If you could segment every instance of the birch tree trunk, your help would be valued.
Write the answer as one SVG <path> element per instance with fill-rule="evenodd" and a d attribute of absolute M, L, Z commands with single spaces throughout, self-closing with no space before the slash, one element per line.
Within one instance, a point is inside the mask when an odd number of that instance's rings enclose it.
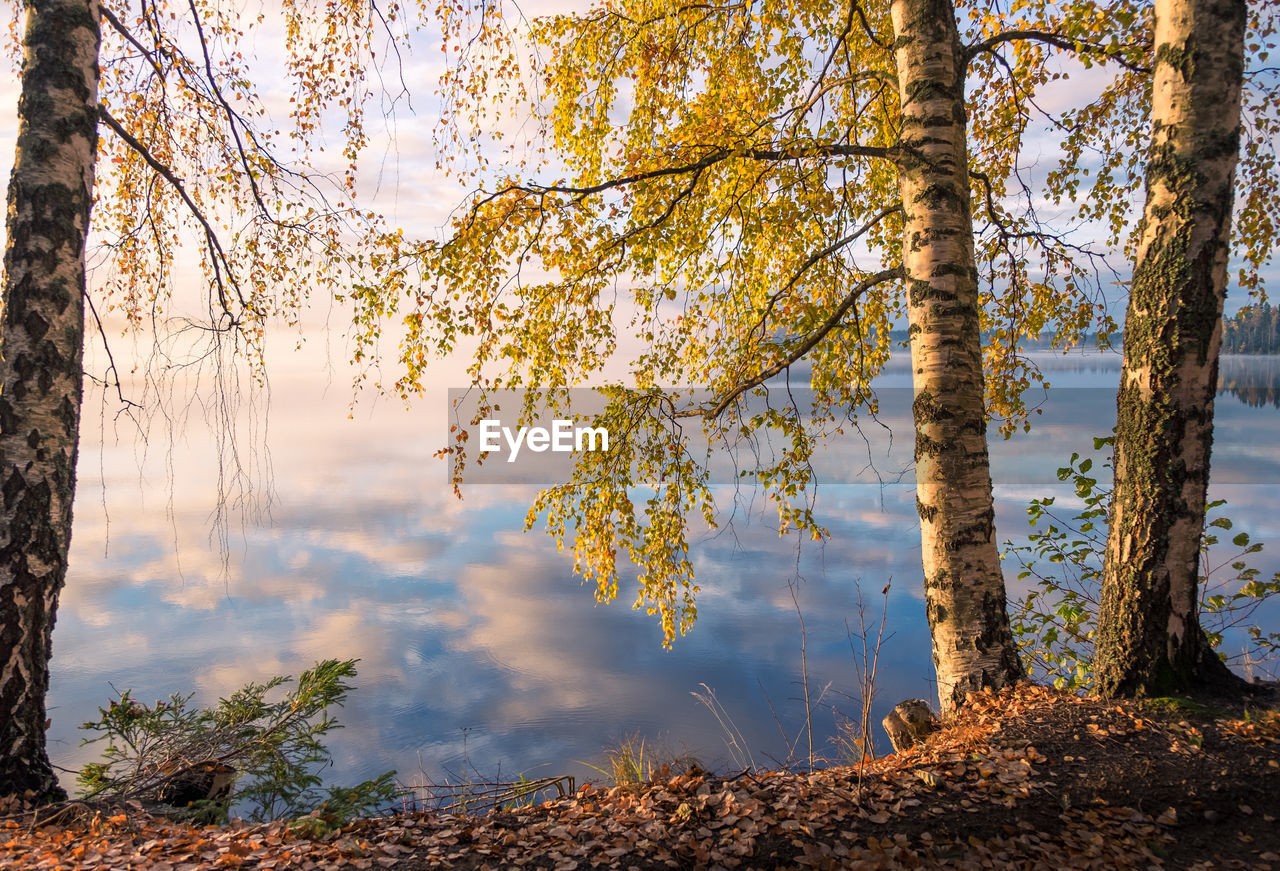
<path fill-rule="evenodd" d="M 16 159 L 9 187 L 3 318 L 0 324 L 0 643 L 0 794 L 31 794 L 41 800 L 63 796 L 47 758 L 45 735 L 51 637 L 59 592 L 66 578 L 81 402 L 86 236 L 92 199 L 95 155 L 97 151 L 99 15 L 97 0 L 28 0 Z"/>
<path fill-rule="evenodd" d="M 994 509 L 987 448 L 978 292 L 968 174 L 964 85 L 965 64 L 951 0 L 894 0 L 891 8 L 902 113 L 901 195 L 905 214 L 903 261 L 908 296 L 914 399 L 917 505 L 921 526 L 925 595 L 941 704 L 944 712 L 959 704 L 970 690 L 1007 685 L 1021 676 L 1022 670 L 1008 623 L 1003 576 L 994 534 Z"/>
<path fill-rule="evenodd" d="M 1228 256 L 1234 172 L 1239 150 L 1245 0 L 1157 0 L 1151 147 L 1147 171 L 1147 198 L 1127 312 L 1115 448 L 1115 484 L 1099 616 L 1095 669 L 1103 695 L 1161 694 L 1205 680 L 1230 676 L 1211 649 L 1198 622 L 1199 545 L 1203 529 Z"/>

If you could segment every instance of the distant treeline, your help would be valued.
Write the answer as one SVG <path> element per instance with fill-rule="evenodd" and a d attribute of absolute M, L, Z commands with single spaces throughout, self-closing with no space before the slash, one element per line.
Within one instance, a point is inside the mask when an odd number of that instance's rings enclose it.
<path fill-rule="evenodd" d="M 1225 354 L 1256 355 L 1280 355 L 1280 308 L 1273 308 L 1268 302 L 1242 307 L 1233 317 L 1224 318 L 1224 334 L 1221 352 Z M 1022 340 L 1023 350 L 1049 350 L 1052 346 L 1050 337 L 1047 333 L 1042 337 Z M 906 329 L 895 329 L 889 334 L 895 345 L 907 346 L 909 338 Z M 1097 336 L 1090 333 L 1082 337 L 1077 347 L 1088 350 L 1097 348 Z M 1123 345 L 1123 333 L 1118 331 L 1109 337 L 1109 347 L 1119 352 Z M 992 337 L 984 334 L 984 343 Z"/>
<path fill-rule="evenodd" d="M 1029 338 L 1024 338 L 1021 343 L 1023 350 L 1031 351 L 1052 350 L 1052 344 L 1051 335 L 1047 331 L 1043 337 Z M 892 329 L 890 333 L 890 337 L 895 347 L 907 347 L 909 343 L 909 332 L 905 329 Z M 1098 346 L 1096 333 L 1088 333 L 1082 336 L 1077 348 L 1085 350 L 1096 350 Z M 1109 348 L 1119 350 L 1122 346 L 1122 333 L 1116 332 L 1109 337 Z M 983 333 L 983 344 L 989 343 L 993 337 L 990 333 Z"/>
<path fill-rule="evenodd" d="M 1280 353 L 1280 309 L 1274 309 L 1267 301 L 1257 305 L 1245 306 L 1238 311 L 1235 316 L 1224 320 L 1224 329 L 1222 353 L 1267 355 Z"/>

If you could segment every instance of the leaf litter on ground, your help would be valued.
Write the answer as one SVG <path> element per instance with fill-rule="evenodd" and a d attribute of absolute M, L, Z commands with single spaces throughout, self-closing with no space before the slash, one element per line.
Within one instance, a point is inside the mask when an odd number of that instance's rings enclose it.
<path fill-rule="evenodd" d="M 605 789 L 586 784 L 572 796 L 530 807 L 473 816 L 411 812 L 358 821 L 315 840 L 284 823 L 199 828 L 147 815 L 137 808 L 97 810 L 69 805 L 53 818 L 14 807 L 0 823 L 0 864 L 13 869 L 304 869 L 535 868 L 539 869 L 792 868 L 838 869 L 954 868 L 1227 868 L 1280 869 L 1280 722 L 1274 689 L 1259 704 L 1197 715 L 1139 702 L 1106 702 L 1027 684 L 1006 691 L 971 695 L 961 714 L 918 748 L 880 759 L 808 773 L 746 772 L 722 778 L 696 770 L 659 782 Z"/>

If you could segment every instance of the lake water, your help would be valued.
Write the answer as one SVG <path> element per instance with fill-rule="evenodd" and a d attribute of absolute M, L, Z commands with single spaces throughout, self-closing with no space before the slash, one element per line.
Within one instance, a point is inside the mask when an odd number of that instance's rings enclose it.
<path fill-rule="evenodd" d="M 348 420 L 349 392 L 311 363 L 286 361 L 273 370 L 270 414 L 246 417 L 271 450 L 241 455 L 244 466 L 273 485 L 250 494 L 249 505 L 270 509 L 258 522 L 233 513 L 224 544 L 216 530 L 217 446 L 200 420 L 212 410 L 194 406 L 191 421 L 172 438 L 158 425 L 146 445 L 92 392 L 86 394 L 87 419 L 103 410 L 82 448 L 72 562 L 54 636 L 50 750 L 54 763 L 73 769 L 97 754 L 79 747 L 79 726 L 119 687 L 146 701 L 190 690 L 205 704 L 249 681 L 299 672 L 318 659 L 358 657 L 360 674 L 336 733 L 330 783 L 351 783 L 393 767 L 401 779 L 573 775 L 590 778 L 604 748 L 632 735 L 722 770 L 733 764 L 721 726 L 690 693 L 710 686 L 743 735 L 757 765 L 773 765 L 808 750 L 802 735 L 800 619 L 788 585 L 793 583 L 807 632 L 807 667 L 813 710 L 814 750 L 829 754 L 837 721 L 858 709 L 849 627 L 857 630 L 859 583 L 869 625 L 879 621 L 880 589 L 892 579 L 877 688 L 875 722 L 904 697 L 935 698 L 921 588 L 918 533 L 910 468 L 909 380 L 904 368 L 888 373 L 882 423 L 829 448 L 816 509 L 833 536 L 821 545 L 780 537 L 758 505 L 746 504 L 730 527 L 697 541 L 692 554 L 701 591 L 697 626 L 667 652 L 654 618 L 631 609 L 628 589 L 612 604 L 598 606 L 544 533 L 520 531 L 533 487 L 471 486 L 460 503 L 447 489 L 443 464 L 431 456 L 444 442 L 445 402 L 441 391 L 407 411 L 384 404 L 358 404 Z M 1066 490 L 1053 471 L 1113 426 L 1117 355 L 1036 356 L 1054 385 L 1030 434 L 993 444 L 1000 541 L 1024 537 L 1027 500 Z M 1273 546 L 1255 561 L 1268 574 L 1280 568 L 1280 359 L 1227 358 L 1219 397 L 1211 497 L 1228 499 L 1238 528 Z"/>

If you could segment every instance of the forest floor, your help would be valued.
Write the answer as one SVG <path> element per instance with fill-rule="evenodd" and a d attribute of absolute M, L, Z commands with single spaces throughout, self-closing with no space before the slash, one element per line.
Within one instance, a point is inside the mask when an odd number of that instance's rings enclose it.
<path fill-rule="evenodd" d="M 195 828 L 130 811 L 97 810 L 55 823 L 12 814 L 0 822 L 0 865 L 7 869 L 94 868 L 426 869 L 535 868 L 541 869 L 794 868 L 1239 868 L 1280 870 L 1280 693 L 1275 687 L 1248 703 L 1102 702 L 1029 685 L 1003 692 L 971 696 L 961 715 L 918 748 L 856 766 L 831 768 L 810 774 L 752 772 L 723 778 L 696 771 L 639 787 L 600 789 L 589 785 L 558 801 L 476 817 L 415 813 L 358 821 L 321 838 L 308 839 L 282 823 Z"/>

